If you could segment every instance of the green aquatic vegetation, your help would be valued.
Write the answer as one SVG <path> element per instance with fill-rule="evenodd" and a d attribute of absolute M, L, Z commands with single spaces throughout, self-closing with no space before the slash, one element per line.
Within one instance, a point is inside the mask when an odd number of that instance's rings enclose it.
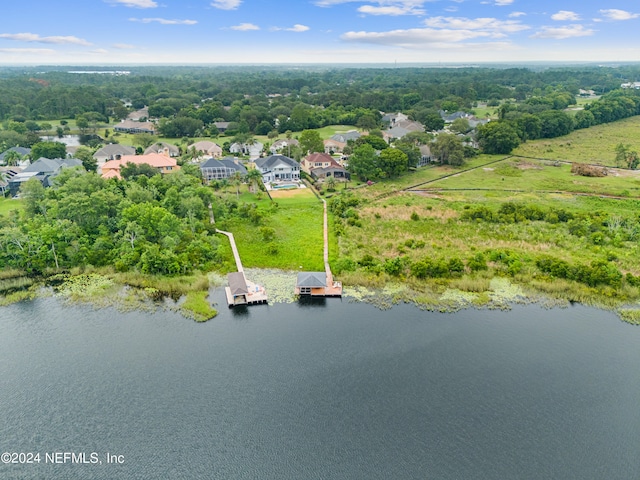
<path fill-rule="evenodd" d="M 89 300 L 96 296 L 103 295 L 107 290 L 115 285 L 111 279 L 103 275 L 93 273 L 74 276 L 65 276 L 61 285 L 57 289 L 57 293 L 65 297 L 81 300 Z"/>
<path fill-rule="evenodd" d="M 187 293 L 185 301 L 180 306 L 181 313 L 185 316 L 193 319 L 197 322 L 205 322 L 215 317 L 219 313 L 210 304 L 208 300 L 208 291 L 197 291 Z"/>
<path fill-rule="evenodd" d="M 620 318 L 624 321 L 633 325 L 640 325 L 640 309 L 625 308 L 621 308 L 616 312 Z"/>

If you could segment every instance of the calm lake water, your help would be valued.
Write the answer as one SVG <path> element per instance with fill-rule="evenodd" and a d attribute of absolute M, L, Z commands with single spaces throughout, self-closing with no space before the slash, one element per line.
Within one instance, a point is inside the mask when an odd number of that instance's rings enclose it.
<path fill-rule="evenodd" d="M 208 323 L 197 324 L 170 312 L 144 313 L 62 306 L 56 299 L 48 298 L 0 309 L 0 452 L 40 452 L 40 465 L 0 465 L 0 478 L 129 479 L 621 479 L 640 479 L 640 328 L 621 323 L 613 314 L 583 307 L 548 310 L 535 306 L 517 306 L 511 311 L 465 311 L 454 314 L 429 313 L 404 305 L 383 312 L 369 305 L 334 299 L 319 304 L 259 306 L 246 310 L 226 311 Z M 55 452 L 97 453 L 102 464 L 45 464 L 45 454 Z M 106 453 L 123 456 L 124 464 L 106 464 Z"/>

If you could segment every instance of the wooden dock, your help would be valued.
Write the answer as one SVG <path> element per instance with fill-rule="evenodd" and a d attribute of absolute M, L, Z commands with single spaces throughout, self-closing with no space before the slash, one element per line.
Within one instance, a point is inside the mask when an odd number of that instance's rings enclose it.
<path fill-rule="evenodd" d="M 263 304 L 267 303 L 268 299 L 265 287 L 257 284 L 246 279 L 238 250 L 232 233 L 223 231 L 216 229 L 216 232 L 228 236 L 236 264 L 237 271 L 228 275 L 229 286 L 225 287 L 225 292 L 229 308 L 236 306 L 243 305 L 248 305 Z"/>
<path fill-rule="evenodd" d="M 324 247 L 323 256 L 325 272 L 302 272 L 298 275 L 298 279 L 295 291 L 295 295 L 307 295 L 315 297 L 342 297 L 342 286 L 341 282 L 335 281 L 333 278 L 328 259 L 328 225 L 327 206 L 326 201 L 322 198 L 323 206 L 323 231 Z"/>

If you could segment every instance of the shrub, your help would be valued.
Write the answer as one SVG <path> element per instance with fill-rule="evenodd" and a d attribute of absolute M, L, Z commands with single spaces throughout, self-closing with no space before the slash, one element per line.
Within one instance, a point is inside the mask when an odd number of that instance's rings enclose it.
<path fill-rule="evenodd" d="M 412 212 L 411 217 L 410 217 L 412 221 L 417 221 L 421 218 L 419 216 L 416 212 Z"/>
<path fill-rule="evenodd" d="M 467 265 L 471 271 L 475 271 L 486 270 L 488 269 L 485 257 L 482 253 L 479 252 L 472 257 L 468 260 Z"/>
<path fill-rule="evenodd" d="M 582 176 L 591 177 L 602 177 L 607 176 L 607 170 L 605 167 L 601 167 L 589 165 L 578 163 L 572 163 L 571 173 Z"/>

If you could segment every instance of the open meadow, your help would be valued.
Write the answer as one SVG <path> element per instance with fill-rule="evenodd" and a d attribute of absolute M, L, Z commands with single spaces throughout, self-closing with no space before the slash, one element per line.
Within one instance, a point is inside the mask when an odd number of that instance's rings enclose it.
<path fill-rule="evenodd" d="M 568 135 L 551 139 L 540 139 L 523 143 L 512 152 L 515 155 L 554 160 L 595 164 L 610 166 L 615 166 L 616 146 L 621 143 L 629 146 L 631 150 L 640 151 L 640 116 L 636 116 L 606 124 L 597 125 L 586 129 L 576 130 Z"/>

